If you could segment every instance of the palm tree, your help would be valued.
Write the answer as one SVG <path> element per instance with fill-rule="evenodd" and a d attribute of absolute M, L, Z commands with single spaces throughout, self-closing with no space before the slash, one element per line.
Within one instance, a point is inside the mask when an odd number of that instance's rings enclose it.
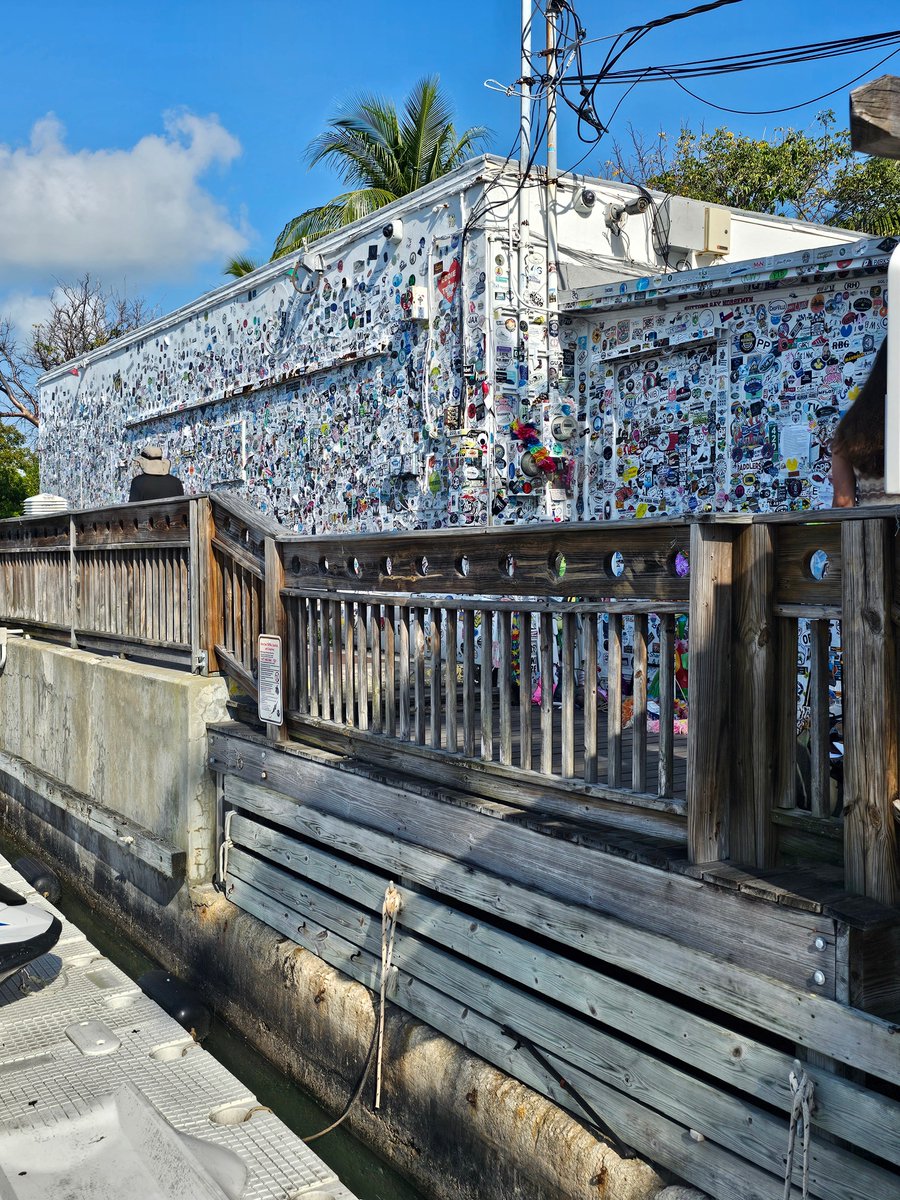
<path fill-rule="evenodd" d="M 484 127 L 471 127 L 458 136 L 453 125 L 453 104 L 441 89 L 438 76 L 429 76 L 416 83 L 399 113 L 392 100 L 369 95 L 358 95 L 329 120 L 325 131 L 310 142 L 305 155 L 310 168 L 325 160 L 335 166 L 343 182 L 353 187 L 320 206 L 314 207 L 291 219 L 279 234 L 270 261 L 292 253 L 302 245 L 338 229 L 445 175 L 479 150 L 490 134 Z M 232 259 L 225 272 L 238 278 L 256 267 L 250 259 Z"/>

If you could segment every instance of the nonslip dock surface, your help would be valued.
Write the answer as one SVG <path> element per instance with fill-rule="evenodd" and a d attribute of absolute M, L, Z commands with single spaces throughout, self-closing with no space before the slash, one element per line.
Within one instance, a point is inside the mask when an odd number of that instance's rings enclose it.
<path fill-rule="evenodd" d="M 183 1184 L 192 1169 L 208 1186 L 196 1195 L 247 1200 L 355 1200 L 329 1167 L 275 1116 L 118 968 L 99 953 L 76 927 L 61 917 L 64 932 L 54 949 L 0 985 L 0 1183 L 0 1196 L 61 1199 L 66 1163 L 53 1159 L 99 1154 L 79 1132 L 96 1120 L 98 1145 L 114 1129 L 119 1142 L 114 1156 L 129 1153 L 143 1174 L 157 1172 L 158 1196 L 168 1196 L 165 1165 L 176 1161 Z M 34 903 L 49 907 L 1 857 L 0 880 Z"/>

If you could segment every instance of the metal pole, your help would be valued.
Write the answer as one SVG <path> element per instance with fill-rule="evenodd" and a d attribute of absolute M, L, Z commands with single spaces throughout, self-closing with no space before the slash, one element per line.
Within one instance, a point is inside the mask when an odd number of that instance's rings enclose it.
<path fill-rule="evenodd" d="M 522 0 L 521 18 L 522 22 L 521 85 L 520 117 L 520 166 L 523 174 L 527 167 L 530 156 L 531 134 L 531 86 L 528 81 L 531 77 L 531 41 L 533 0 Z"/>

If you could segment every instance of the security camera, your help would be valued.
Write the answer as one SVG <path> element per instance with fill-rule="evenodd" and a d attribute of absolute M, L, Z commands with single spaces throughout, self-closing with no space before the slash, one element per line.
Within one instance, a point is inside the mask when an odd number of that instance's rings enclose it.
<path fill-rule="evenodd" d="M 597 199 L 596 193 L 592 190 L 588 189 L 584 189 L 575 195 L 574 206 L 576 211 L 584 216 L 589 215 L 594 209 Z"/>
<path fill-rule="evenodd" d="M 624 205 L 624 211 L 631 215 L 639 215 L 644 213 L 650 206 L 650 198 L 642 194 L 636 198 Z"/>
<path fill-rule="evenodd" d="M 396 244 L 401 242 L 403 237 L 403 222 L 399 219 L 395 219 L 384 226 L 382 232 L 386 241 Z"/>

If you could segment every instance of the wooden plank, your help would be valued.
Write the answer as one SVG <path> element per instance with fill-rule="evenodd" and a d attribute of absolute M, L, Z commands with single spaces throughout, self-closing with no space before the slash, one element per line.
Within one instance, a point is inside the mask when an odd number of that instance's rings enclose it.
<path fill-rule="evenodd" d="M 355 664 L 356 659 L 355 650 L 355 605 L 350 601 L 343 603 L 343 635 L 345 682 L 344 687 L 346 716 L 345 721 L 348 726 L 354 726 L 356 722 L 356 712 L 357 674 Z"/>
<path fill-rule="evenodd" d="M 457 669 L 458 655 L 458 634 L 457 613 L 455 609 L 447 609 L 446 614 L 445 683 L 445 694 L 446 748 L 449 752 L 457 753 L 459 748 L 458 741 Z"/>
<path fill-rule="evenodd" d="M 368 643 L 368 617 L 370 606 L 362 603 L 357 606 L 356 630 L 357 638 L 356 658 L 357 666 L 357 725 L 362 731 L 369 728 L 369 666 Z"/>
<path fill-rule="evenodd" d="M 511 704 L 512 684 L 512 660 L 511 615 L 508 611 L 497 614 L 499 663 L 498 670 L 499 721 L 499 757 L 501 764 L 509 765 L 513 762 L 512 745 L 512 708 Z"/>
<path fill-rule="evenodd" d="M 482 838 L 515 832 L 517 879 L 503 879 L 496 873 L 507 849 L 491 859 L 492 869 L 473 871 L 484 848 L 470 817 L 463 821 L 465 832 L 453 828 L 459 811 L 445 805 L 438 833 L 441 847 L 456 842 L 457 832 L 469 849 L 466 863 L 442 857 L 438 865 L 421 824 L 429 808 L 419 808 L 421 797 L 408 795 L 393 798 L 394 816 L 380 810 L 380 787 L 369 780 L 358 799 L 342 785 L 341 773 L 304 760 L 302 778 L 297 772 L 298 756 L 292 754 L 289 772 L 279 753 L 265 760 L 270 784 L 282 790 L 282 795 L 247 781 L 259 777 L 260 763 L 255 743 L 211 731 L 210 748 L 215 768 L 228 776 L 225 788 L 233 801 L 267 819 L 302 833 L 309 821 L 341 819 L 358 840 L 367 813 L 365 844 L 375 837 L 402 838 L 393 870 L 430 888 L 439 877 L 442 892 L 501 917 L 527 923 L 533 931 L 574 946 L 594 957 L 686 995 L 695 995 L 701 979 L 705 1003 L 892 1082 L 900 1083 L 900 1060 L 895 1052 L 895 1025 L 774 978 L 790 930 L 816 918 L 778 910 L 773 928 L 771 906 L 718 892 L 702 884 L 592 854 L 589 885 L 573 858 L 580 848 L 562 844 L 569 875 L 579 883 L 578 899 L 548 894 L 545 847 L 555 859 L 554 840 L 545 838 L 532 847 L 530 831 L 505 829 L 504 824 L 485 816 L 477 820 L 491 823 Z M 642 910 L 660 929 L 640 929 L 611 915 L 602 897 L 587 898 L 583 888 L 592 884 L 620 896 L 619 876 L 627 866 L 641 882 Z M 705 895 L 720 912 L 723 921 L 701 919 L 696 929 L 697 897 Z M 746 960 L 739 966 L 733 959 L 756 943 L 760 946 L 760 963 L 769 963 L 768 976 Z M 694 927 L 706 949 L 689 945 L 680 926 Z M 635 911 L 629 887 L 623 911 L 627 922 Z M 421 854 L 429 855 L 428 875 L 420 874 Z M 642 883 L 656 876 L 665 894 Z M 542 885 L 532 882 L 532 868 L 543 873 Z M 761 922 L 746 919 L 749 911 L 759 914 Z"/>
<path fill-rule="evenodd" d="M 699 523 L 692 525 L 690 557 L 690 649 L 688 745 L 688 852 L 692 862 L 720 861 L 729 857 L 727 819 L 731 771 L 730 712 L 732 621 L 733 528 Z"/>
<path fill-rule="evenodd" d="M 493 673 L 492 655 L 493 633 L 493 613 L 485 608 L 481 613 L 480 699 L 481 733 L 481 759 L 489 763 L 493 758 Z"/>
<path fill-rule="evenodd" d="M 338 719 L 333 714 L 332 689 L 332 671 L 330 625 L 330 601 L 322 598 L 318 603 L 318 636 L 320 651 L 321 674 L 320 685 L 320 715 L 322 719 L 327 720 Z"/>
<path fill-rule="evenodd" d="M 580 778 L 565 780 L 557 775 L 541 776 L 538 782 L 531 773 L 518 767 L 479 759 L 463 760 L 427 746 L 393 744 L 386 739 L 356 730 L 348 730 L 337 736 L 328 723 L 296 713 L 288 713 L 289 721 L 294 725 L 297 737 L 312 746 L 347 751 L 349 747 L 367 764 L 379 764 L 408 773 L 424 771 L 430 779 L 505 802 L 514 791 L 517 805 L 528 807 L 534 797 L 546 797 L 545 810 L 575 820 L 577 805 L 583 819 L 599 818 L 599 810 L 603 809 L 603 821 L 622 828 L 660 831 L 658 818 L 662 817 L 666 837 L 687 840 L 683 824 L 676 819 L 686 815 L 686 802 L 680 797 L 662 798 L 654 794 L 611 788 L 602 783 L 586 784 Z"/>
<path fill-rule="evenodd" d="M 463 610 L 463 752 L 465 756 L 471 758 L 475 756 L 476 734 L 475 676 L 476 672 L 475 615 L 472 610 Z"/>
<path fill-rule="evenodd" d="M 396 652 L 396 607 L 387 603 L 384 608 L 384 629 L 385 731 L 389 737 L 395 737 L 397 733 L 397 675 Z"/>
<path fill-rule="evenodd" d="M 776 807 L 787 810 L 796 807 L 797 699 L 798 646 L 798 626 L 796 621 L 788 618 L 780 618 L 777 623 L 778 632 L 775 689 L 776 737 L 775 787 L 774 792 Z"/>
<path fill-rule="evenodd" d="M 416 744 L 424 747 L 426 724 L 425 689 L 425 646 L 424 609 L 420 607 L 413 610 L 414 626 L 411 632 L 413 636 L 414 702 L 415 709 L 414 718 L 414 739 Z"/>
<path fill-rule="evenodd" d="M 430 660 L 431 664 L 430 687 L 430 745 L 434 748 L 440 748 L 442 744 L 442 701 L 441 690 L 442 656 L 441 625 L 442 612 L 433 608 L 430 611 Z"/>
<path fill-rule="evenodd" d="M 309 600 L 307 604 L 307 618 L 306 625 L 309 649 L 309 671 L 310 715 L 317 717 L 321 715 L 321 682 L 319 660 L 318 625 L 317 600 Z"/>
<path fill-rule="evenodd" d="M 232 655 L 230 651 L 223 646 L 217 646 L 216 651 L 222 673 L 234 679 L 249 697 L 255 700 L 257 696 L 257 688 L 255 680 L 242 663 Z"/>
<path fill-rule="evenodd" d="M 410 932 L 403 920 L 394 938 L 394 960 L 413 976 L 428 983 L 495 1020 L 509 1024 L 552 1053 L 564 1047 L 560 1059 L 621 1092 L 654 1097 L 654 1104 L 669 1117 L 727 1146 L 764 1169 L 776 1173 L 782 1166 L 785 1124 L 752 1105 L 620 1041 L 596 1026 L 504 981 L 495 978 Z M 342 935 L 370 954 L 381 952 L 381 926 L 378 895 L 370 900 L 374 913 L 348 907 L 344 900 L 305 879 L 300 880 L 235 848 L 229 858 L 229 872 L 301 914 Z M 865 1195 L 883 1195 L 895 1180 L 882 1170 L 821 1142 L 814 1143 L 811 1158 L 811 1189 L 825 1200 L 857 1200 L 860 1187 Z M 417 893 L 400 888 L 403 910 L 419 904 Z M 375 877 L 378 894 L 383 898 L 384 879 Z"/>
<path fill-rule="evenodd" d="M 808 988 L 813 970 L 821 968 L 827 973 L 823 993 L 833 986 L 833 967 L 829 970 L 826 956 L 812 948 L 812 938 L 820 935 L 833 942 L 833 923 L 829 918 L 786 910 L 736 895 L 724 894 L 687 877 L 665 873 L 586 847 L 563 841 L 422 795 L 407 792 L 297 757 L 268 754 L 264 767 L 252 742 L 240 741 L 242 765 L 227 763 L 227 773 L 255 780 L 265 768 L 271 787 L 306 798 L 322 810 L 397 835 L 402 822 L 411 841 L 434 850 L 450 845 L 466 846 L 466 866 L 513 878 L 517 883 L 626 921 L 640 922 L 641 927 L 720 956 L 726 963 L 738 961 Z"/>
<path fill-rule="evenodd" d="M 622 615 L 611 613 L 608 618 L 608 666 L 607 689 L 607 780 L 610 788 L 620 788 L 622 784 Z"/>
<path fill-rule="evenodd" d="M 733 624 L 732 725 L 736 733 L 732 746 L 732 761 L 729 845 L 733 861 L 765 867 L 774 863 L 775 842 L 770 813 L 775 786 L 776 744 L 775 706 L 773 702 L 777 648 L 776 633 L 779 623 L 773 614 L 774 560 L 771 526 L 751 525 L 740 532 L 735 543 Z"/>
<path fill-rule="evenodd" d="M 519 631 L 519 659 L 520 663 L 519 684 L 519 754 L 520 766 L 526 770 L 532 770 L 532 621 L 531 612 L 526 609 L 518 613 Z"/>
<path fill-rule="evenodd" d="M 382 643 L 381 606 L 378 602 L 369 606 L 369 622 L 371 654 L 371 703 L 372 707 L 371 724 L 372 733 L 379 734 L 383 729 L 382 711 L 382 660 L 381 649 Z"/>
<path fill-rule="evenodd" d="M 576 628 L 575 617 L 571 612 L 562 615 L 560 659 L 562 708 L 561 713 L 561 773 L 564 778 L 573 778 L 575 773 L 575 646 Z"/>
<path fill-rule="evenodd" d="M 168 879 L 183 880 L 186 869 L 186 853 L 140 824 L 66 784 L 22 759 L 0 751 L 0 789 L 15 798 L 26 808 L 34 811 L 34 805 L 29 803 L 30 797 L 36 797 L 66 818 L 74 818 L 111 845 L 121 854 L 144 864 Z"/>
<path fill-rule="evenodd" d="M 584 619 L 583 641 L 584 651 L 584 778 L 587 783 L 597 782 L 598 774 L 597 683 L 598 669 L 597 616 L 589 613 Z"/>
<path fill-rule="evenodd" d="M 308 615 L 308 609 L 306 600 L 296 600 L 297 647 L 298 651 L 297 660 L 298 700 L 299 708 L 302 713 L 307 713 L 311 712 L 310 701 L 309 642 Z"/>
<path fill-rule="evenodd" d="M 344 661 L 341 616 L 342 608 L 338 601 L 325 601 L 324 605 L 328 639 L 330 646 L 330 679 L 332 710 L 331 719 L 337 723 L 343 723 L 345 719 L 344 712 Z"/>
<path fill-rule="evenodd" d="M 282 649 L 281 674 L 282 682 L 286 677 L 285 666 L 286 662 L 287 628 L 284 605 L 281 594 L 284 575 L 283 563 L 279 546 L 271 537 L 267 537 L 265 543 L 265 585 L 264 616 L 265 634 L 280 637 Z M 289 737 L 286 724 L 278 725 L 268 722 L 266 726 L 267 737 L 275 743 L 287 741 Z"/>
<path fill-rule="evenodd" d="M 736 1090 L 750 1092 L 759 1100 L 789 1113 L 792 1102 L 789 1078 L 794 1054 L 781 1052 L 752 1037 L 681 1007 L 677 993 L 664 996 L 600 972 L 595 966 L 568 957 L 556 947 L 545 947 L 483 919 L 473 921 L 471 914 L 413 890 L 400 906 L 399 923 L 447 950 L 456 953 L 641 1043 L 699 1070 Z M 404 874 L 415 849 L 383 836 L 361 832 L 340 821 L 326 818 L 320 833 L 315 811 L 300 812 L 307 834 L 340 851 L 341 858 L 236 813 L 231 828 L 235 842 L 370 909 L 378 910 L 385 889 L 383 876 L 347 860 L 346 854 L 387 873 Z M 845 1078 L 817 1076 L 813 1124 L 900 1165 L 900 1105 Z M 460 869 L 452 860 L 422 852 L 417 874 L 443 880 L 445 867 Z M 529 920 L 524 913 L 521 920 L 527 938 Z"/>
<path fill-rule="evenodd" d="M 741 1179 L 736 1178 L 736 1159 L 709 1140 L 695 1145 L 685 1128 L 573 1068 L 567 1071 L 557 1068 L 601 1112 L 622 1141 L 659 1162 L 662 1158 L 681 1178 L 689 1178 L 714 1195 L 727 1195 L 730 1200 L 776 1200 L 776 1194 L 769 1191 L 771 1177 L 747 1164 L 741 1167 Z M 507 1073 L 534 1088 L 583 1120 L 585 1115 L 569 1093 L 559 1086 L 558 1079 L 542 1070 L 499 1025 L 420 980 L 413 980 L 401 968 L 391 974 L 386 994 L 399 1005 Z M 242 880 L 234 880 L 232 896 L 240 906 L 331 965 L 377 992 L 379 959 L 321 925 L 268 900 L 264 894 Z M 799 1200 L 799 1193 L 792 1189 L 789 1200 Z M 749 1190 L 735 1191 L 746 1184 L 750 1174 Z"/>
<path fill-rule="evenodd" d="M 900 897 L 900 865 L 898 861 L 897 826 L 891 806 L 898 793 L 898 716 L 895 638 L 890 615 L 892 603 L 891 523 L 874 518 L 843 525 L 843 654 L 844 724 L 844 813 L 846 888 L 892 906 Z"/>
<path fill-rule="evenodd" d="M 411 700 L 410 689 L 410 610 L 405 608 L 399 611 L 399 735 L 401 740 L 409 741 L 411 728 L 410 717 Z"/>
<path fill-rule="evenodd" d="M 659 695 L 660 717 L 657 794 L 662 798 L 671 796 L 673 792 L 674 750 L 674 697 L 675 675 L 674 663 L 675 647 L 675 617 L 669 613 L 659 616 Z"/>
<path fill-rule="evenodd" d="M 634 617 L 633 680 L 632 761 L 632 790 L 642 792 L 647 790 L 647 723 L 648 713 L 647 702 L 648 620 L 646 615 L 641 614 Z"/>
<path fill-rule="evenodd" d="M 539 770 L 544 775 L 551 776 L 553 769 L 553 715 L 554 667 L 553 614 L 546 612 L 540 612 L 540 665 L 541 679 Z"/>

